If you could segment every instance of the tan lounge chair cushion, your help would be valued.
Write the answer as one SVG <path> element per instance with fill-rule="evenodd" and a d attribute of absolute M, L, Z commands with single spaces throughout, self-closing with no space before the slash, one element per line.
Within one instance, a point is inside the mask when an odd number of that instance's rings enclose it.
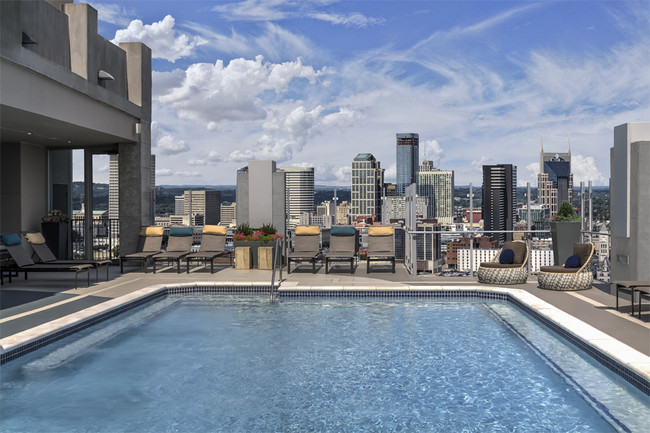
<path fill-rule="evenodd" d="M 164 231 L 164 227 L 154 226 L 150 226 L 146 227 L 142 227 L 140 232 L 140 236 L 152 237 L 159 236 L 163 236 Z"/>
<path fill-rule="evenodd" d="M 228 227 L 224 225 L 205 225 L 203 229 L 203 234 L 218 235 L 220 235 L 225 236 L 227 232 Z"/>
<path fill-rule="evenodd" d="M 371 236 L 392 236 L 394 233 L 394 227 L 392 226 L 372 226 L 368 227 L 368 235 Z"/>
<path fill-rule="evenodd" d="M 42 234 L 43 233 L 37 232 L 35 233 L 29 233 L 25 235 L 26 238 L 29 243 L 32 244 L 38 245 L 46 243 L 45 239 Z"/>
<path fill-rule="evenodd" d="M 295 230 L 295 232 L 296 236 L 311 235 L 319 235 L 320 233 L 320 227 L 318 226 L 297 226 Z"/>

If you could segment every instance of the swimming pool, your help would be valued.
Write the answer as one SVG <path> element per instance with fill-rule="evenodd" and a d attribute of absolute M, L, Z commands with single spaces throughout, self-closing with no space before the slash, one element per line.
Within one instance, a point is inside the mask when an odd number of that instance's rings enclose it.
<path fill-rule="evenodd" d="M 68 338 L 2 366 L 1 431 L 497 431 L 641 431 L 650 415 L 648 397 L 590 358 L 586 358 L 506 301 L 464 300 L 453 302 L 428 299 L 284 299 L 274 305 L 261 296 L 184 296 L 167 297 Z"/>

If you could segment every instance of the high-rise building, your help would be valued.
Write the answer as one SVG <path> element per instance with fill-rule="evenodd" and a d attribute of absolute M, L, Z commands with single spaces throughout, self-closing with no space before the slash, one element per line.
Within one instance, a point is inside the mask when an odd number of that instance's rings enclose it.
<path fill-rule="evenodd" d="M 400 197 L 385 197 L 383 201 L 382 210 L 382 223 L 389 224 L 391 220 L 404 219 L 406 218 L 406 199 L 405 195 Z M 427 211 L 428 207 L 428 198 L 418 196 L 416 199 L 416 218 L 421 219 L 427 219 L 428 215 Z"/>
<path fill-rule="evenodd" d="M 237 188 L 236 195 L 237 199 L 236 214 L 237 224 L 245 223 L 255 228 L 259 228 L 266 224 L 271 223 L 280 234 L 286 232 L 286 172 L 277 169 L 275 161 L 269 160 L 253 160 L 248 162 L 248 166 L 237 171 Z"/>
<path fill-rule="evenodd" d="M 287 212 L 290 227 L 294 227 L 299 224 L 300 216 L 304 213 L 314 213 L 314 167 L 293 167 L 291 168 L 278 168 L 278 171 L 285 173 Z"/>
<path fill-rule="evenodd" d="M 227 225 L 231 226 L 233 225 L 237 225 L 236 218 L 236 203 L 235 202 L 228 204 L 221 204 L 221 218 L 220 225 Z"/>
<path fill-rule="evenodd" d="M 184 194 L 179 196 L 175 196 L 175 207 L 174 214 L 177 215 L 183 215 L 185 211 L 185 198 Z"/>
<path fill-rule="evenodd" d="M 342 225 L 346 225 L 350 223 L 350 217 L 351 207 L 349 202 L 343 201 L 342 203 L 336 206 L 336 224 Z"/>
<path fill-rule="evenodd" d="M 381 221 L 381 208 L 382 190 L 384 182 L 384 169 L 381 169 L 380 164 L 371 153 L 361 153 L 356 156 L 352 162 L 351 179 L 351 216 L 353 220 L 360 216 L 374 216 L 376 221 Z"/>
<path fill-rule="evenodd" d="M 419 134 L 415 133 L 396 133 L 396 196 L 404 196 L 406 187 L 417 182 L 417 173 L 419 165 Z"/>
<path fill-rule="evenodd" d="M 538 194 L 537 203 L 545 206 L 550 209 L 550 218 L 554 217 L 557 213 L 559 204 L 565 201 L 572 202 L 573 192 L 573 176 L 571 172 L 571 159 L 570 144 L 566 153 L 548 153 L 543 151 L 543 145 L 540 146 L 540 167 L 538 177 Z"/>
<path fill-rule="evenodd" d="M 442 224 L 449 224 L 453 223 L 454 217 L 453 205 L 454 193 L 454 172 L 434 168 L 432 161 L 425 160 L 419 168 L 417 179 L 417 192 L 419 196 L 428 198 L 427 218 L 431 219 L 435 219 Z"/>
<path fill-rule="evenodd" d="M 484 221 L 484 229 L 487 233 L 492 230 L 513 230 L 517 215 L 516 202 L 517 168 L 511 164 L 500 164 L 496 165 L 483 165 L 482 206 L 482 213 Z M 507 240 L 512 240 L 512 233 L 494 233 L 493 237 L 498 240 L 500 244 Z"/>
<path fill-rule="evenodd" d="M 650 180 L 650 122 L 620 124 L 614 128 L 614 143 L 610 150 L 611 194 L 610 206 L 611 218 L 611 280 L 650 281 L 650 249 L 647 244 L 650 237 L 650 225 L 647 220 L 650 213 L 650 195 L 648 187 Z"/>
<path fill-rule="evenodd" d="M 221 192 L 214 190 L 188 190 L 184 192 L 184 215 L 189 215 L 191 224 L 196 226 L 205 225 L 216 225 L 220 223 Z"/>

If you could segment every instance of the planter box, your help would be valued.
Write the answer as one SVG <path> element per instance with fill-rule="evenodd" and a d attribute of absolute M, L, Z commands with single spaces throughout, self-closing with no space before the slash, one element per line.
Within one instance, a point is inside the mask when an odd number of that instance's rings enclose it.
<path fill-rule="evenodd" d="M 567 258 L 573 254 L 573 244 L 579 242 L 580 242 L 581 228 L 581 222 L 551 222 L 551 233 L 554 256 L 554 264 L 558 266 L 563 266 Z"/>
<path fill-rule="evenodd" d="M 68 259 L 67 251 L 68 251 L 68 223 L 46 222 L 42 222 L 41 227 L 42 233 L 46 241 L 48 247 L 56 257 L 57 259 L 62 260 Z"/>
<path fill-rule="evenodd" d="M 258 269 L 272 270 L 273 265 L 273 261 L 275 246 L 260 246 L 258 249 Z M 282 255 L 281 253 L 282 249 L 280 248 L 278 256 L 276 258 L 276 266 L 278 267 L 282 266 Z"/>

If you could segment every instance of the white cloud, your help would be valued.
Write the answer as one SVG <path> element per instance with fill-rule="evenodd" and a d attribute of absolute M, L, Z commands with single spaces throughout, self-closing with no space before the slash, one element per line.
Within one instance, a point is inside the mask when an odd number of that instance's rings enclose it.
<path fill-rule="evenodd" d="M 285 18 L 287 14 L 282 7 L 288 2 L 284 0 L 246 0 L 239 2 L 228 3 L 212 7 L 214 11 L 222 13 L 222 17 L 226 19 L 235 20 L 266 21 L 279 20 Z"/>
<path fill-rule="evenodd" d="M 162 154 L 169 155 L 173 155 L 189 151 L 190 149 L 188 145 L 182 140 L 180 140 L 171 135 L 165 135 L 158 141 L 157 145 L 158 151 Z"/>
<path fill-rule="evenodd" d="M 537 187 L 537 177 L 539 173 L 539 163 L 533 162 L 526 165 L 525 168 L 527 172 L 527 175 L 521 171 L 518 171 L 518 185 L 523 187 L 527 186 L 527 182 L 531 182 L 531 187 Z"/>
<path fill-rule="evenodd" d="M 278 161 L 286 161 L 291 159 L 294 154 L 301 151 L 310 138 L 320 134 L 323 126 L 331 127 L 336 126 L 340 127 L 348 125 L 355 116 L 354 112 L 346 108 L 342 108 L 337 112 L 324 116 L 320 116 L 325 109 L 320 105 L 309 111 L 300 105 L 285 115 L 276 111 L 271 119 L 264 123 L 263 128 L 264 132 L 253 149 L 232 151 L 228 159 L 232 161 L 246 161 L 252 159 L 272 159 Z"/>
<path fill-rule="evenodd" d="M 300 57 L 296 61 L 277 64 L 263 61 L 263 56 L 257 56 L 254 61 L 241 58 L 231 60 L 226 67 L 221 59 L 214 64 L 202 63 L 191 64 L 183 73 L 176 86 L 170 86 L 160 92 L 158 98 L 160 102 L 176 110 L 182 119 L 206 121 L 214 129 L 216 122 L 224 120 L 257 120 L 266 118 L 266 111 L 260 94 L 271 89 L 277 94 L 285 92 L 293 79 L 301 78 L 313 83 L 326 70 L 316 71 L 310 66 L 303 65 Z M 155 74 L 156 85 L 159 79 L 169 85 L 168 75 L 180 76 L 177 70 L 172 72 Z"/>
<path fill-rule="evenodd" d="M 92 1 L 87 1 L 88 4 L 97 10 L 98 14 L 98 20 L 119 26 L 128 26 L 134 13 L 130 12 L 123 6 L 117 4 L 103 3 Z"/>
<path fill-rule="evenodd" d="M 357 27 L 364 28 L 370 26 L 384 23 L 386 19 L 368 17 L 360 13 L 355 13 L 348 15 L 341 15 L 319 12 L 321 13 L 315 13 L 310 15 L 311 18 L 332 23 L 338 25 L 342 25 L 346 27 Z"/>
<path fill-rule="evenodd" d="M 170 169 L 165 168 L 163 169 L 158 169 L 155 171 L 156 175 L 156 177 L 171 176 L 175 173 Z"/>
<path fill-rule="evenodd" d="M 587 184 L 591 180 L 594 185 L 608 185 L 608 177 L 603 176 L 596 165 L 594 157 L 572 154 L 571 157 L 571 170 L 573 174 L 574 182 L 574 186 L 579 185 L 581 181 Z"/>
<path fill-rule="evenodd" d="M 396 163 L 392 163 L 387 167 L 389 168 L 385 168 L 384 174 L 384 178 L 386 182 L 390 182 L 395 183 L 396 181 Z"/>
<path fill-rule="evenodd" d="M 193 171 L 192 172 L 186 171 L 177 171 L 173 174 L 176 176 L 181 177 L 191 177 L 195 178 L 198 177 L 202 177 L 202 176 L 199 172 Z"/>
<path fill-rule="evenodd" d="M 133 20 L 126 29 L 117 31 L 114 38 L 111 42 L 118 44 L 121 42 L 133 42 L 138 41 L 142 42 L 151 48 L 153 58 L 159 58 L 174 62 L 180 58 L 190 56 L 196 47 L 207 43 L 206 40 L 200 37 L 191 37 L 185 34 L 177 33 L 174 28 L 175 20 L 171 15 L 167 15 L 161 21 L 146 25 L 140 20 Z"/>
<path fill-rule="evenodd" d="M 194 166 L 204 166 L 208 164 L 207 160 L 201 159 L 190 159 L 188 162 L 189 165 Z"/>
<path fill-rule="evenodd" d="M 483 169 L 483 165 L 489 165 L 492 163 L 493 159 L 488 157 L 484 156 L 479 159 L 480 160 L 475 160 L 471 161 L 471 165 L 475 171 L 480 171 L 481 173 Z"/>

